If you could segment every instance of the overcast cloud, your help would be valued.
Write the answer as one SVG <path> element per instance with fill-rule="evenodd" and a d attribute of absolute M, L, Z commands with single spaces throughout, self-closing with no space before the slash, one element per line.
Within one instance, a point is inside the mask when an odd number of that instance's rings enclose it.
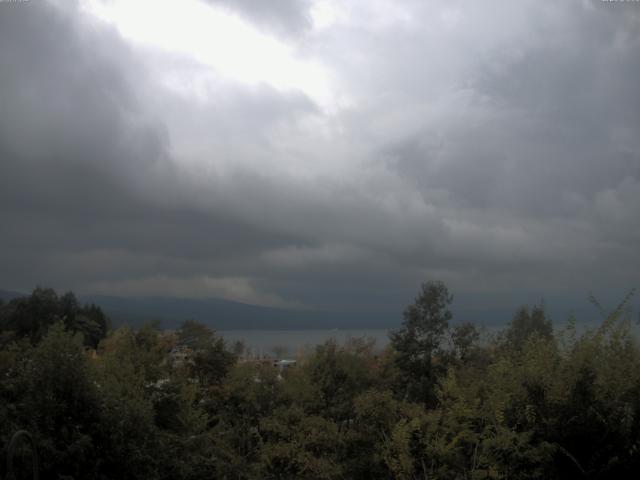
<path fill-rule="evenodd" d="M 216 297 L 263 305 L 313 308 L 398 309 L 412 298 L 421 280 L 443 279 L 457 295 L 547 296 L 596 294 L 621 296 L 640 280 L 640 3 L 590 1 L 448 2 L 241 0 L 159 2 L 103 0 L 70 2 L 33 0 L 21 3 L 0 3 L 0 289 L 29 290 L 38 284 L 85 293 Z"/>

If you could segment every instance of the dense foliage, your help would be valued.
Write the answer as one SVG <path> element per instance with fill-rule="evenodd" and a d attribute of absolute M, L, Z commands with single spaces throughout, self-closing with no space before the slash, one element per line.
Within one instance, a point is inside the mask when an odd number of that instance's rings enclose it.
<path fill-rule="evenodd" d="M 450 326 L 452 297 L 443 283 L 424 283 L 414 304 L 406 309 L 402 328 L 392 334 L 390 346 L 380 353 L 364 338 L 341 345 L 328 341 L 291 368 L 280 371 L 271 364 L 239 358 L 211 331 L 197 322 L 185 322 L 177 332 L 163 332 L 149 325 L 137 330 L 125 327 L 107 333 L 106 320 L 99 308 L 79 306 L 71 293 L 58 298 L 51 290 L 36 289 L 32 296 L 0 305 L 2 340 L 0 355 L 0 442 L 5 449 L 12 432 L 26 427 L 35 436 L 41 459 L 41 479 L 242 479 L 297 478 L 320 479 L 424 479 L 635 478 L 640 470 L 640 349 L 621 307 L 607 317 L 597 330 L 578 333 L 574 323 L 555 333 L 542 305 L 518 310 L 509 326 L 497 337 L 482 340 L 472 324 Z"/>

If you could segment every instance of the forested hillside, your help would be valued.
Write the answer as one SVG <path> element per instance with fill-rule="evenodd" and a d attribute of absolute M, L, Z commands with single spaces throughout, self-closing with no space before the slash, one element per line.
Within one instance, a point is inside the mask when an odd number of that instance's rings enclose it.
<path fill-rule="evenodd" d="M 0 305 L 0 442 L 4 459 L 7 443 L 15 431 L 26 428 L 37 441 L 42 479 L 294 479 L 431 479 L 636 478 L 640 468 L 640 348 L 632 333 L 631 316 L 623 304 L 604 318 L 600 328 L 578 334 L 574 323 L 556 332 L 541 305 L 520 308 L 506 329 L 493 338 L 481 338 L 473 324 L 450 325 L 452 297 L 442 282 L 423 283 L 414 303 L 406 308 L 402 328 L 392 333 L 390 346 L 381 354 L 364 338 L 343 345 L 327 342 L 289 368 L 275 368 L 272 363 L 245 358 L 204 325 L 187 321 L 175 332 L 162 332 L 150 324 L 138 329 L 124 327 L 112 331 L 99 307 L 79 305 L 72 293 L 59 296 L 51 290 L 38 289 L 29 297 L 11 300 Z M 19 478 L 29 478 L 29 451 L 25 448 L 15 460 Z"/>

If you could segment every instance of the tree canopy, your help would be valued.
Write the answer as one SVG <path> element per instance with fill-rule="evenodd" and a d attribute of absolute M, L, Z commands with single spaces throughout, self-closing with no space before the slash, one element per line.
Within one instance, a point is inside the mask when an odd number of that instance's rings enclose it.
<path fill-rule="evenodd" d="M 453 298 L 444 283 L 436 281 L 423 283 L 414 303 L 408 306 L 404 312 L 404 319 L 401 329 L 391 334 L 391 343 L 395 352 L 395 360 L 398 368 L 402 374 L 402 381 L 406 387 L 405 398 L 432 405 L 435 400 L 435 388 L 438 376 L 444 371 L 442 343 L 445 333 L 448 329 L 452 315 L 450 308 Z"/>
<path fill-rule="evenodd" d="M 481 339 L 473 324 L 450 325 L 452 297 L 444 283 L 423 283 L 415 302 L 406 309 L 403 323 L 386 349 L 378 349 L 369 341 L 359 338 L 343 344 L 329 340 L 298 360 L 298 365 L 281 371 L 268 362 L 238 357 L 214 331 L 196 322 L 185 322 L 178 332 L 165 332 L 150 324 L 137 329 L 122 327 L 111 331 L 98 343 L 97 354 L 89 354 L 86 334 L 74 319 L 83 308 L 68 294 L 61 297 L 43 288 L 27 299 L 2 305 L 3 342 L 0 351 L 0 455 L 4 457 L 10 435 L 18 429 L 29 429 L 37 443 L 41 461 L 41 478 L 106 479 L 352 479 L 633 479 L 640 470 L 640 349 L 629 314 L 620 308 L 606 318 L 598 329 L 579 332 L 574 323 L 556 331 L 541 306 L 519 309 L 501 336 Z M 184 362 L 172 361 L 175 352 L 188 352 Z"/>

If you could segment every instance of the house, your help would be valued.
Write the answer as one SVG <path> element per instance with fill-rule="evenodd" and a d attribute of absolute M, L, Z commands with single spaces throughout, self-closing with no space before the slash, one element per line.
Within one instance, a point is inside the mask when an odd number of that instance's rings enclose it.
<path fill-rule="evenodd" d="M 183 365 L 187 362 L 192 362 L 191 358 L 194 352 L 192 348 L 184 345 L 179 345 L 172 348 L 169 355 L 174 366 L 178 367 Z"/>

